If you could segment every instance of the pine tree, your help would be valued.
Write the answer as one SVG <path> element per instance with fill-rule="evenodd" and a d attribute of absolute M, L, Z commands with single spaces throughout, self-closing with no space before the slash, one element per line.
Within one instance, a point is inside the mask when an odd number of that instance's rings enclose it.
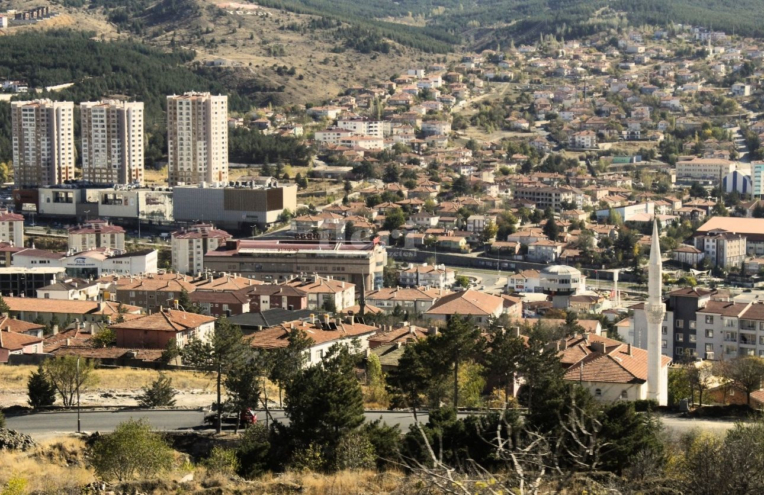
<path fill-rule="evenodd" d="M 37 370 L 30 375 L 27 385 L 28 391 L 28 402 L 31 407 L 36 409 L 53 405 L 55 403 L 56 395 L 55 388 L 47 376 L 41 363 Z"/>
<path fill-rule="evenodd" d="M 175 405 L 175 397 L 178 392 L 172 388 L 172 379 L 163 373 L 160 373 L 160 376 L 147 387 L 142 388 L 143 392 L 138 398 L 139 406 L 145 408 L 168 407 Z"/>
<path fill-rule="evenodd" d="M 293 438 L 311 441 L 323 446 L 328 457 L 333 457 L 337 443 L 344 436 L 361 425 L 364 420 L 364 411 L 362 391 L 354 370 L 354 360 L 346 346 L 333 345 L 321 363 L 303 370 L 288 384 L 286 391 L 286 403 L 285 412 L 290 422 Z"/>
<path fill-rule="evenodd" d="M 480 331 L 469 318 L 454 314 L 449 320 L 445 328 L 437 335 L 426 340 L 430 351 L 429 356 L 432 361 L 431 365 L 434 372 L 443 379 L 452 373 L 453 379 L 453 398 L 452 407 L 458 408 L 459 387 L 458 382 L 460 364 L 464 362 L 479 356 L 483 347 L 483 343 Z"/>
<path fill-rule="evenodd" d="M 10 314 L 10 308 L 8 305 L 0 295 L 0 313 L 3 313 Z"/>

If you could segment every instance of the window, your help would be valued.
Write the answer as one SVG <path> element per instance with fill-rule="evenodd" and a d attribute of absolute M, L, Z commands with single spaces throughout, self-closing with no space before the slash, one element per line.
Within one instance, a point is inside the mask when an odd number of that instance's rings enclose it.
<path fill-rule="evenodd" d="M 691 329 L 695 329 L 696 327 L 696 322 L 697 321 L 693 320 L 689 322 L 689 328 Z"/>
<path fill-rule="evenodd" d="M 683 348 L 681 347 L 675 347 L 675 355 L 682 355 L 683 353 Z"/>
<path fill-rule="evenodd" d="M 683 328 L 683 320 L 677 320 L 675 323 L 675 327 L 678 328 Z"/>
<path fill-rule="evenodd" d="M 705 351 L 708 352 L 713 352 L 713 344 L 705 344 Z"/>
<path fill-rule="evenodd" d="M 602 392 L 600 388 L 596 388 L 598 389 L 595 389 L 595 397 L 600 397 L 602 396 Z"/>
<path fill-rule="evenodd" d="M 707 338 L 713 338 L 714 334 L 714 331 L 712 330 L 708 330 L 708 328 L 705 332 L 706 339 Z"/>
<path fill-rule="evenodd" d="M 706 315 L 705 318 L 705 323 L 709 324 L 713 324 L 714 321 L 714 317 L 710 315 Z"/>
<path fill-rule="evenodd" d="M 664 326 L 662 328 L 662 333 L 663 335 L 667 335 L 667 328 L 668 327 Z"/>
<path fill-rule="evenodd" d="M 667 348 L 667 340 L 663 339 L 665 340 L 662 340 L 662 348 Z"/>
<path fill-rule="evenodd" d="M 678 342 L 683 342 L 684 340 L 684 335 L 680 333 L 676 333 L 678 334 L 675 334 L 675 340 Z"/>
<path fill-rule="evenodd" d="M 689 337 L 689 342 L 693 343 L 697 342 L 697 339 L 696 334 L 690 334 Z"/>
<path fill-rule="evenodd" d="M 620 395 L 620 398 L 625 400 L 628 399 L 628 392 L 627 390 L 623 390 Z"/>

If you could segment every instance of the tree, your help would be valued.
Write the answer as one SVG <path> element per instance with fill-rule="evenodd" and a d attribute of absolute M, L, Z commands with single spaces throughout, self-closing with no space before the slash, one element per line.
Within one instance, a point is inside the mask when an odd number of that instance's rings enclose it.
<path fill-rule="evenodd" d="M 118 425 L 113 433 L 102 436 L 93 444 L 91 462 L 98 475 L 105 479 L 116 479 L 121 482 L 138 476 L 142 478 L 151 477 L 159 473 L 170 469 L 175 455 L 172 450 L 164 441 L 161 436 L 151 431 L 151 427 L 146 420 L 135 420 L 131 419 Z"/>
<path fill-rule="evenodd" d="M 56 390 L 61 396 L 64 407 L 71 407 L 74 403 L 75 394 L 83 388 L 97 383 L 97 379 L 94 374 L 95 366 L 95 361 L 83 359 L 79 359 L 74 355 L 58 357 L 46 360 L 43 365 L 46 375 Z"/>
<path fill-rule="evenodd" d="M 633 402 L 620 401 L 608 406 L 604 410 L 601 417 L 602 424 L 601 435 L 601 441 L 605 444 L 602 449 L 602 468 L 621 474 L 632 462 L 635 455 L 641 452 L 651 451 L 659 454 L 662 453 L 662 445 L 658 436 L 661 428 L 659 419 L 649 414 L 636 413 Z"/>
<path fill-rule="evenodd" d="M 519 370 L 521 357 L 525 350 L 525 345 L 523 340 L 519 335 L 514 333 L 510 330 L 506 330 L 502 328 L 491 333 L 487 351 L 485 355 L 486 369 L 486 374 L 490 377 L 494 377 L 497 381 L 499 386 L 504 393 L 504 403 L 506 408 L 510 394 L 510 387 L 514 382 L 516 375 Z"/>
<path fill-rule="evenodd" d="M 31 407 L 35 409 L 51 406 L 55 403 L 56 395 L 56 390 L 46 373 L 41 363 L 36 372 L 33 372 L 30 376 L 27 383 L 28 393 L 28 402 Z"/>
<path fill-rule="evenodd" d="M 105 328 L 98 332 L 95 336 L 91 338 L 90 342 L 92 347 L 97 348 L 102 348 L 114 346 L 116 343 L 116 333 L 111 328 Z"/>
<path fill-rule="evenodd" d="M 240 443 L 236 453 L 238 459 L 239 469 L 239 474 L 248 479 L 252 479 L 262 475 L 266 470 L 271 446 L 268 429 L 261 423 L 255 423 L 247 428 L 244 432 Z"/>
<path fill-rule="evenodd" d="M 375 353 L 370 353 L 366 361 L 367 385 L 367 390 L 366 399 L 370 402 L 386 406 L 388 401 L 387 394 L 385 388 L 385 376 L 383 372 L 379 358 Z"/>
<path fill-rule="evenodd" d="M 429 337 L 426 341 L 430 351 L 429 355 L 432 360 L 431 365 L 435 375 L 445 378 L 450 373 L 453 377 L 453 400 L 452 405 L 454 409 L 458 409 L 459 389 L 459 365 L 480 355 L 483 344 L 480 331 L 470 318 L 454 314 L 450 318 L 445 328 L 437 335 Z"/>
<path fill-rule="evenodd" d="M 459 196 L 467 195 L 470 191 L 470 185 L 466 177 L 461 175 L 453 181 L 451 189 L 454 195 Z"/>
<path fill-rule="evenodd" d="M 225 386 L 228 396 L 228 403 L 232 405 L 233 409 L 237 414 L 237 417 L 248 408 L 257 408 L 262 390 L 264 387 L 263 381 L 265 369 L 262 355 L 254 352 L 252 349 L 247 349 L 238 369 L 234 370 L 226 375 L 225 380 Z M 236 431 L 238 432 L 239 421 L 237 425 Z"/>
<path fill-rule="evenodd" d="M 336 344 L 331 347 L 321 363 L 302 370 L 287 386 L 285 413 L 289 419 L 293 437 L 306 444 L 310 441 L 323 446 L 328 458 L 333 457 L 337 443 L 347 434 L 362 424 L 364 420 L 364 412 L 362 391 L 354 372 L 354 360 L 346 346 Z"/>
<path fill-rule="evenodd" d="M 727 377 L 738 388 L 746 393 L 747 401 L 747 405 L 750 406 L 750 399 L 751 393 L 761 389 L 762 381 L 764 381 L 764 359 L 752 356 L 738 358 L 733 360 L 724 369 Z"/>
<path fill-rule="evenodd" d="M 553 241 L 557 241 L 560 231 L 559 227 L 556 222 L 554 218 L 550 218 L 544 225 L 543 232 L 549 239 Z"/>
<path fill-rule="evenodd" d="M 199 371 L 216 377 L 217 399 L 217 414 L 216 427 L 219 434 L 222 430 L 222 390 L 223 378 L 229 373 L 239 368 L 245 356 L 246 346 L 242 339 L 242 333 L 240 327 L 234 325 L 226 318 L 222 318 L 217 321 L 214 334 L 209 341 L 194 339 L 186 345 L 183 351 L 183 360 L 186 364 L 195 368 Z"/>
<path fill-rule="evenodd" d="M 701 185 L 697 182 L 693 182 L 690 187 L 689 192 L 690 196 L 704 198 L 708 196 L 708 191 Z"/>
<path fill-rule="evenodd" d="M 385 220 L 383 225 L 383 229 L 390 231 L 397 229 L 405 224 L 406 220 L 405 216 L 401 208 L 394 208 L 386 212 Z"/>
<path fill-rule="evenodd" d="M 702 407 L 704 392 L 713 386 L 715 380 L 712 368 L 708 362 L 703 362 L 701 363 L 691 363 L 686 366 L 685 370 L 691 390 L 698 392 L 698 404 Z M 694 398 L 694 393 L 690 395 Z"/>
<path fill-rule="evenodd" d="M 418 421 L 417 410 L 425 405 L 424 395 L 431 380 L 431 371 L 426 362 L 426 347 L 425 340 L 406 345 L 397 367 L 390 371 L 388 378 L 388 389 L 391 394 L 391 406 L 411 408 L 414 416 L 414 420 Z"/>
<path fill-rule="evenodd" d="M 10 314 L 11 310 L 10 308 L 1 295 L 0 297 L 0 313 Z"/>
<path fill-rule="evenodd" d="M 191 301 L 190 296 L 187 290 L 183 288 L 180 293 L 178 300 L 178 306 L 184 311 L 188 313 L 193 313 L 197 314 L 201 313 L 201 308 L 197 305 Z"/>
<path fill-rule="evenodd" d="M 400 173 L 397 166 L 393 164 L 388 164 L 385 170 L 382 178 L 384 182 L 389 183 L 396 183 L 400 181 Z"/>
<path fill-rule="evenodd" d="M 145 408 L 170 407 L 175 405 L 175 398 L 177 391 L 172 386 L 172 379 L 164 373 L 160 373 L 158 378 L 152 382 L 150 386 L 142 388 L 142 393 L 138 398 L 139 406 Z"/>
<path fill-rule="evenodd" d="M 492 221 L 485 225 L 483 230 L 481 233 L 481 239 L 484 243 L 496 238 L 498 231 L 498 226 Z"/>

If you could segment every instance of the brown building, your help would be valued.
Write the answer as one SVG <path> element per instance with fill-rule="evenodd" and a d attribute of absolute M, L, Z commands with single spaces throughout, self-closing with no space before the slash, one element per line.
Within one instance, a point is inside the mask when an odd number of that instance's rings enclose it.
<path fill-rule="evenodd" d="M 308 292 L 288 285 L 279 285 L 267 284 L 250 287 L 247 291 L 250 303 L 250 311 L 255 312 L 261 312 L 276 308 L 292 310 L 308 309 Z"/>
<path fill-rule="evenodd" d="M 214 331 L 215 317 L 190 313 L 183 311 L 167 309 L 163 309 L 155 313 L 121 323 L 111 325 L 110 328 L 116 333 L 116 346 L 126 348 L 145 348 L 164 349 L 173 338 L 178 347 L 182 348 L 192 339 L 209 340 Z"/>
<path fill-rule="evenodd" d="M 190 300 L 195 304 L 199 306 L 204 314 L 218 317 L 236 315 L 249 312 L 251 307 L 249 298 L 246 292 L 247 289 L 230 292 L 223 292 L 202 290 L 198 290 L 190 294 Z"/>

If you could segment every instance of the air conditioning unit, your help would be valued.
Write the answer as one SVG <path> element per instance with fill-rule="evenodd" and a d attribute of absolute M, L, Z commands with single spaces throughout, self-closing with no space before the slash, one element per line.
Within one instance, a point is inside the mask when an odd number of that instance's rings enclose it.
<path fill-rule="evenodd" d="M 715 358 L 715 353 L 713 352 L 706 352 L 705 355 L 705 359 L 708 360 L 714 360 Z"/>

